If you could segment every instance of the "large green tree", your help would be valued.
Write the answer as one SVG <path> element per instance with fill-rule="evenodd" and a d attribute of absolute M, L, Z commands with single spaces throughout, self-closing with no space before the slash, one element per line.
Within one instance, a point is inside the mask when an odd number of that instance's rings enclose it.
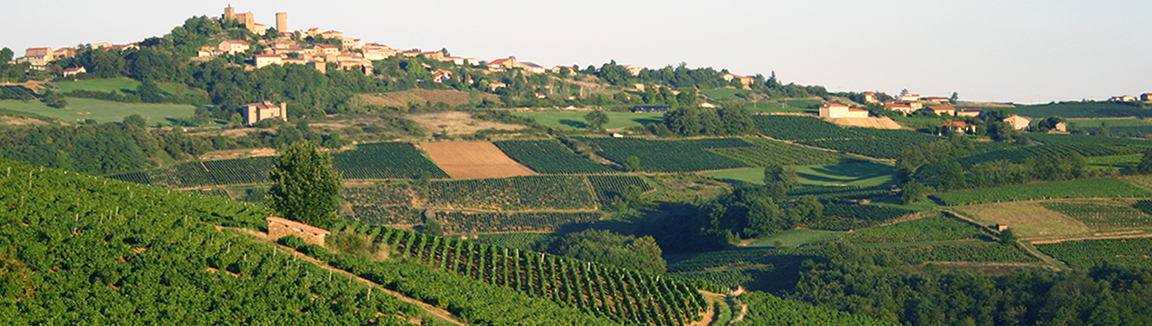
<path fill-rule="evenodd" d="M 270 173 L 270 178 L 274 185 L 269 189 L 268 200 L 273 208 L 286 218 L 323 228 L 329 227 L 335 222 L 338 205 L 338 195 L 342 188 L 342 178 L 332 168 L 332 158 L 329 154 L 320 151 L 315 143 L 308 141 L 298 141 L 282 147 L 281 156 Z"/>
<path fill-rule="evenodd" d="M 590 128 L 595 129 L 600 129 L 603 125 L 608 123 L 609 117 L 601 110 L 593 110 L 584 116 L 584 118 Z"/>

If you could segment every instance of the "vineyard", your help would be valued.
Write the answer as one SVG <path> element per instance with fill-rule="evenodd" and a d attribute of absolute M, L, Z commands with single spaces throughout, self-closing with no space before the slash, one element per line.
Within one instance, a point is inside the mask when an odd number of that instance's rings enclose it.
<path fill-rule="evenodd" d="M 1134 238 L 1130 239 L 1119 239 L 1070 241 L 1047 244 L 1037 244 L 1036 247 L 1043 252 L 1068 263 L 1075 268 L 1088 267 L 1100 262 L 1106 262 L 1115 264 L 1145 267 L 1152 266 L 1152 260 L 1149 256 L 1149 248 L 1152 248 L 1152 238 Z"/>
<path fill-rule="evenodd" d="M 1138 146 L 1152 146 L 1152 142 L 1142 139 L 1124 138 L 1100 136 L 1095 136 L 1076 134 L 1050 134 L 1037 133 L 1033 134 L 1029 134 L 1029 138 L 1050 145 L 1090 144 L 1091 145 L 1115 145 Z"/>
<path fill-rule="evenodd" d="M 341 195 L 342 199 L 349 204 L 354 214 L 351 218 L 367 223 L 381 225 L 418 225 L 424 223 L 420 212 L 414 205 L 416 192 L 405 185 L 394 185 L 389 184 L 368 187 L 346 188 Z"/>
<path fill-rule="evenodd" d="M 1016 247 L 1003 245 L 996 243 L 980 243 L 982 244 L 960 245 L 905 246 L 887 247 L 867 247 L 866 251 L 877 252 L 885 252 L 891 254 L 898 259 L 913 264 L 918 264 L 924 262 L 940 261 L 955 262 L 1039 262 L 1037 258 L 1030 256 Z"/>
<path fill-rule="evenodd" d="M 970 168 L 975 164 L 1004 160 L 1016 163 L 1021 163 L 1030 158 L 1046 158 L 1057 157 L 1062 158 L 1070 155 L 1076 153 L 1086 157 L 1108 156 L 1126 154 L 1130 154 L 1132 150 L 1127 148 L 1119 149 L 1111 147 L 1089 144 L 1068 144 L 1064 145 L 1056 145 L 1022 146 L 975 155 L 954 160 L 966 168 Z"/>
<path fill-rule="evenodd" d="M 856 243 L 907 243 L 931 241 L 986 239 L 991 238 L 978 227 L 946 216 L 933 216 L 874 228 L 846 234 L 840 238 Z"/>
<path fill-rule="evenodd" d="M 493 143 L 510 157 L 537 172 L 544 174 L 602 173 L 610 173 L 615 171 L 605 166 L 597 163 L 586 157 L 578 155 L 555 139 L 547 140 L 517 140 L 497 141 Z"/>
<path fill-rule="evenodd" d="M 449 180 L 432 182 L 427 192 L 426 200 L 429 208 L 457 210 L 469 209 L 503 211 L 548 210 L 597 210 L 596 198 L 585 176 L 544 175 L 491 179 Z"/>
<path fill-rule="evenodd" d="M 914 213 L 914 211 L 896 207 L 873 205 L 849 205 L 830 203 L 824 206 L 823 214 L 826 218 L 807 224 L 808 227 L 822 230 L 843 231 L 856 230 L 865 228 L 912 213 Z M 829 217 L 838 217 L 841 219 L 827 218 Z"/>
<path fill-rule="evenodd" d="M 769 294 L 756 292 L 749 292 L 740 296 L 739 300 L 748 305 L 748 313 L 744 319 L 744 323 L 751 325 L 854 325 L 861 326 L 884 325 L 900 325 L 898 324 L 878 321 L 865 317 L 851 314 L 841 311 L 778 298 Z"/>
<path fill-rule="evenodd" d="M 857 199 L 869 199 L 892 196 L 894 193 L 889 187 L 879 186 L 870 187 L 848 186 L 804 186 L 788 191 L 786 195 L 790 198 L 797 198 L 805 196 L 813 196 L 820 200 Z"/>
<path fill-rule="evenodd" d="M 742 262 L 750 259 L 772 254 L 777 253 L 778 249 L 730 249 L 732 250 L 715 251 L 685 255 L 688 256 L 675 260 L 670 260 L 667 266 L 668 272 L 678 272 L 697 271 L 725 266 Z"/>
<path fill-rule="evenodd" d="M 493 286 L 552 300 L 566 307 L 575 307 L 581 311 L 627 324 L 656 325 L 682 325 L 700 319 L 700 314 L 708 309 L 708 305 L 699 292 L 687 285 L 652 275 L 579 261 L 548 254 L 516 249 L 505 248 L 450 238 L 433 237 L 418 233 L 375 226 L 353 224 L 348 227 L 369 237 L 369 241 L 383 246 L 407 260 L 420 263 L 440 271 L 462 275 Z"/>
<path fill-rule="evenodd" d="M 41 168 L 0 159 L 0 204 L 5 210 L 0 216 L 0 260 L 6 266 L 0 280 L 4 303 L 0 307 L 0 312 L 7 324 L 151 324 L 163 321 L 182 324 L 403 324 L 410 318 L 431 319 L 423 310 L 389 295 L 369 295 L 369 286 L 343 278 L 332 279 L 322 267 L 293 259 L 286 253 L 229 231 L 217 231 L 217 225 L 255 228 L 271 213 L 268 209 L 224 199 Z"/>
<path fill-rule="evenodd" d="M 552 212 L 528 212 L 506 213 L 472 212 L 437 212 L 434 217 L 442 224 L 446 234 L 468 234 L 506 232 L 555 232 L 566 226 L 574 226 L 591 223 L 599 220 L 603 217 L 600 213 L 588 212 L 566 213 Z"/>
<path fill-rule="evenodd" d="M 960 191 L 936 194 L 932 195 L 947 205 L 952 206 L 994 202 L 1059 198 L 1116 197 L 1147 197 L 1152 196 L 1152 192 L 1117 179 L 1111 178 L 1097 178 L 1095 179 L 1086 179 L 1007 186 L 987 189 Z"/>
<path fill-rule="evenodd" d="M 421 154 L 412 144 L 403 142 L 386 142 L 382 143 L 359 144 L 356 150 L 340 152 L 333 155 L 333 167 L 341 173 L 345 179 L 416 179 L 426 172 L 432 178 L 448 178 L 449 176 L 429 159 Z"/>
<path fill-rule="evenodd" d="M 617 197 L 623 198 L 623 195 L 628 186 L 638 186 L 644 194 L 645 193 L 656 190 L 640 176 L 618 175 L 591 175 L 587 177 L 593 188 L 599 201 L 603 205 L 611 205 L 614 199 Z"/>
<path fill-rule="evenodd" d="M 1152 225 L 1152 216 L 1130 206 L 1084 202 L 1043 202 L 1039 203 L 1046 208 L 1071 217 L 1084 223 L 1092 229 L 1099 230 L 1140 227 Z"/>
<path fill-rule="evenodd" d="M 897 157 L 904 148 L 939 141 L 939 137 L 909 130 L 886 130 L 866 128 L 845 128 L 814 117 L 783 115 L 758 115 L 753 117 L 759 131 L 766 136 L 779 139 L 796 141 L 803 144 L 873 157 L 893 159 Z"/>
<path fill-rule="evenodd" d="M 744 140 L 753 145 L 749 147 L 729 148 L 719 148 L 709 149 L 709 151 L 738 160 L 753 166 L 760 167 L 771 165 L 807 165 L 836 164 L 846 157 L 841 154 L 815 149 L 792 145 L 761 138 L 744 138 Z"/>
<path fill-rule="evenodd" d="M 616 163 L 623 164 L 630 156 L 638 157 L 642 171 L 651 172 L 688 172 L 740 168 L 750 166 L 743 162 L 710 151 L 707 149 L 726 148 L 743 148 L 753 146 L 738 138 L 680 140 L 651 140 L 635 138 L 580 138 L 580 140 L 601 148 L 598 154 Z"/>
<path fill-rule="evenodd" d="M 1152 116 L 1152 112 L 1146 109 L 1142 109 L 1136 106 L 1118 103 L 1102 102 L 1062 102 L 1060 103 L 1046 104 L 1026 106 L 1019 106 L 1007 109 L 1010 113 L 1031 117 L 1043 117 L 1058 116 L 1068 118 L 1094 118 L 1117 117 L 1136 117 L 1140 118 Z"/>

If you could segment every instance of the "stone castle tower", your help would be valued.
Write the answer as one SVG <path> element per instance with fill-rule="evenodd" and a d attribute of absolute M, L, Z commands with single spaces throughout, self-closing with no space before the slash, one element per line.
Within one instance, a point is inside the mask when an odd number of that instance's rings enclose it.
<path fill-rule="evenodd" d="M 287 21 L 287 13 L 283 12 L 279 12 L 281 13 L 276 13 L 276 30 L 282 34 L 288 32 Z"/>

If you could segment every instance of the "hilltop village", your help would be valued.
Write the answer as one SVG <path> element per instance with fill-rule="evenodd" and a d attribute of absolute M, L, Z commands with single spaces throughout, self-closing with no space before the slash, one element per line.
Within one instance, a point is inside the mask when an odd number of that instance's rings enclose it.
<path fill-rule="evenodd" d="M 0 315 L 14 324 L 154 324 L 605 325 L 1152 325 L 1152 93 L 1031 105 L 973 101 L 961 97 L 872 90 L 831 92 L 822 86 L 782 82 L 775 72 L 735 74 L 723 68 L 605 63 L 544 66 L 512 56 L 482 60 L 442 50 L 402 49 L 320 28 L 295 29 L 283 11 L 266 24 L 230 5 L 219 15 L 191 17 L 165 34 L 122 45 L 100 43 L 61 48 L 33 47 L 17 58 L 9 48 L 0 49 Z"/>

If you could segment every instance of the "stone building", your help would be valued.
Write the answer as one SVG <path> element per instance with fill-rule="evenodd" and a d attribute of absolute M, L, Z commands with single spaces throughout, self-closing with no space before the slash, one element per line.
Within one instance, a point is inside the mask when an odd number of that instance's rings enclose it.
<path fill-rule="evenodd" d="M 241 110 L 246 125 L 251 126 L 262 120 L 278 118 L 286 122 L 287 120 L 286 109 L 286 103 L 282 103 L 278 106 L 269 101 L 263 101 L 265 102 L 250 103 L 245 105 Z"/>
<path fill-rule="evenodd" d="M 294 235 L 301 238 L 306 243 L 318 245 L 324 248 L 326 236 L 331 232 L 319 228 L 298 222 L 276 217 L 269 217 L 265 218 L 268 222 L 268 238 L 272 240 L 277 240 L 285 236 Z"/>

